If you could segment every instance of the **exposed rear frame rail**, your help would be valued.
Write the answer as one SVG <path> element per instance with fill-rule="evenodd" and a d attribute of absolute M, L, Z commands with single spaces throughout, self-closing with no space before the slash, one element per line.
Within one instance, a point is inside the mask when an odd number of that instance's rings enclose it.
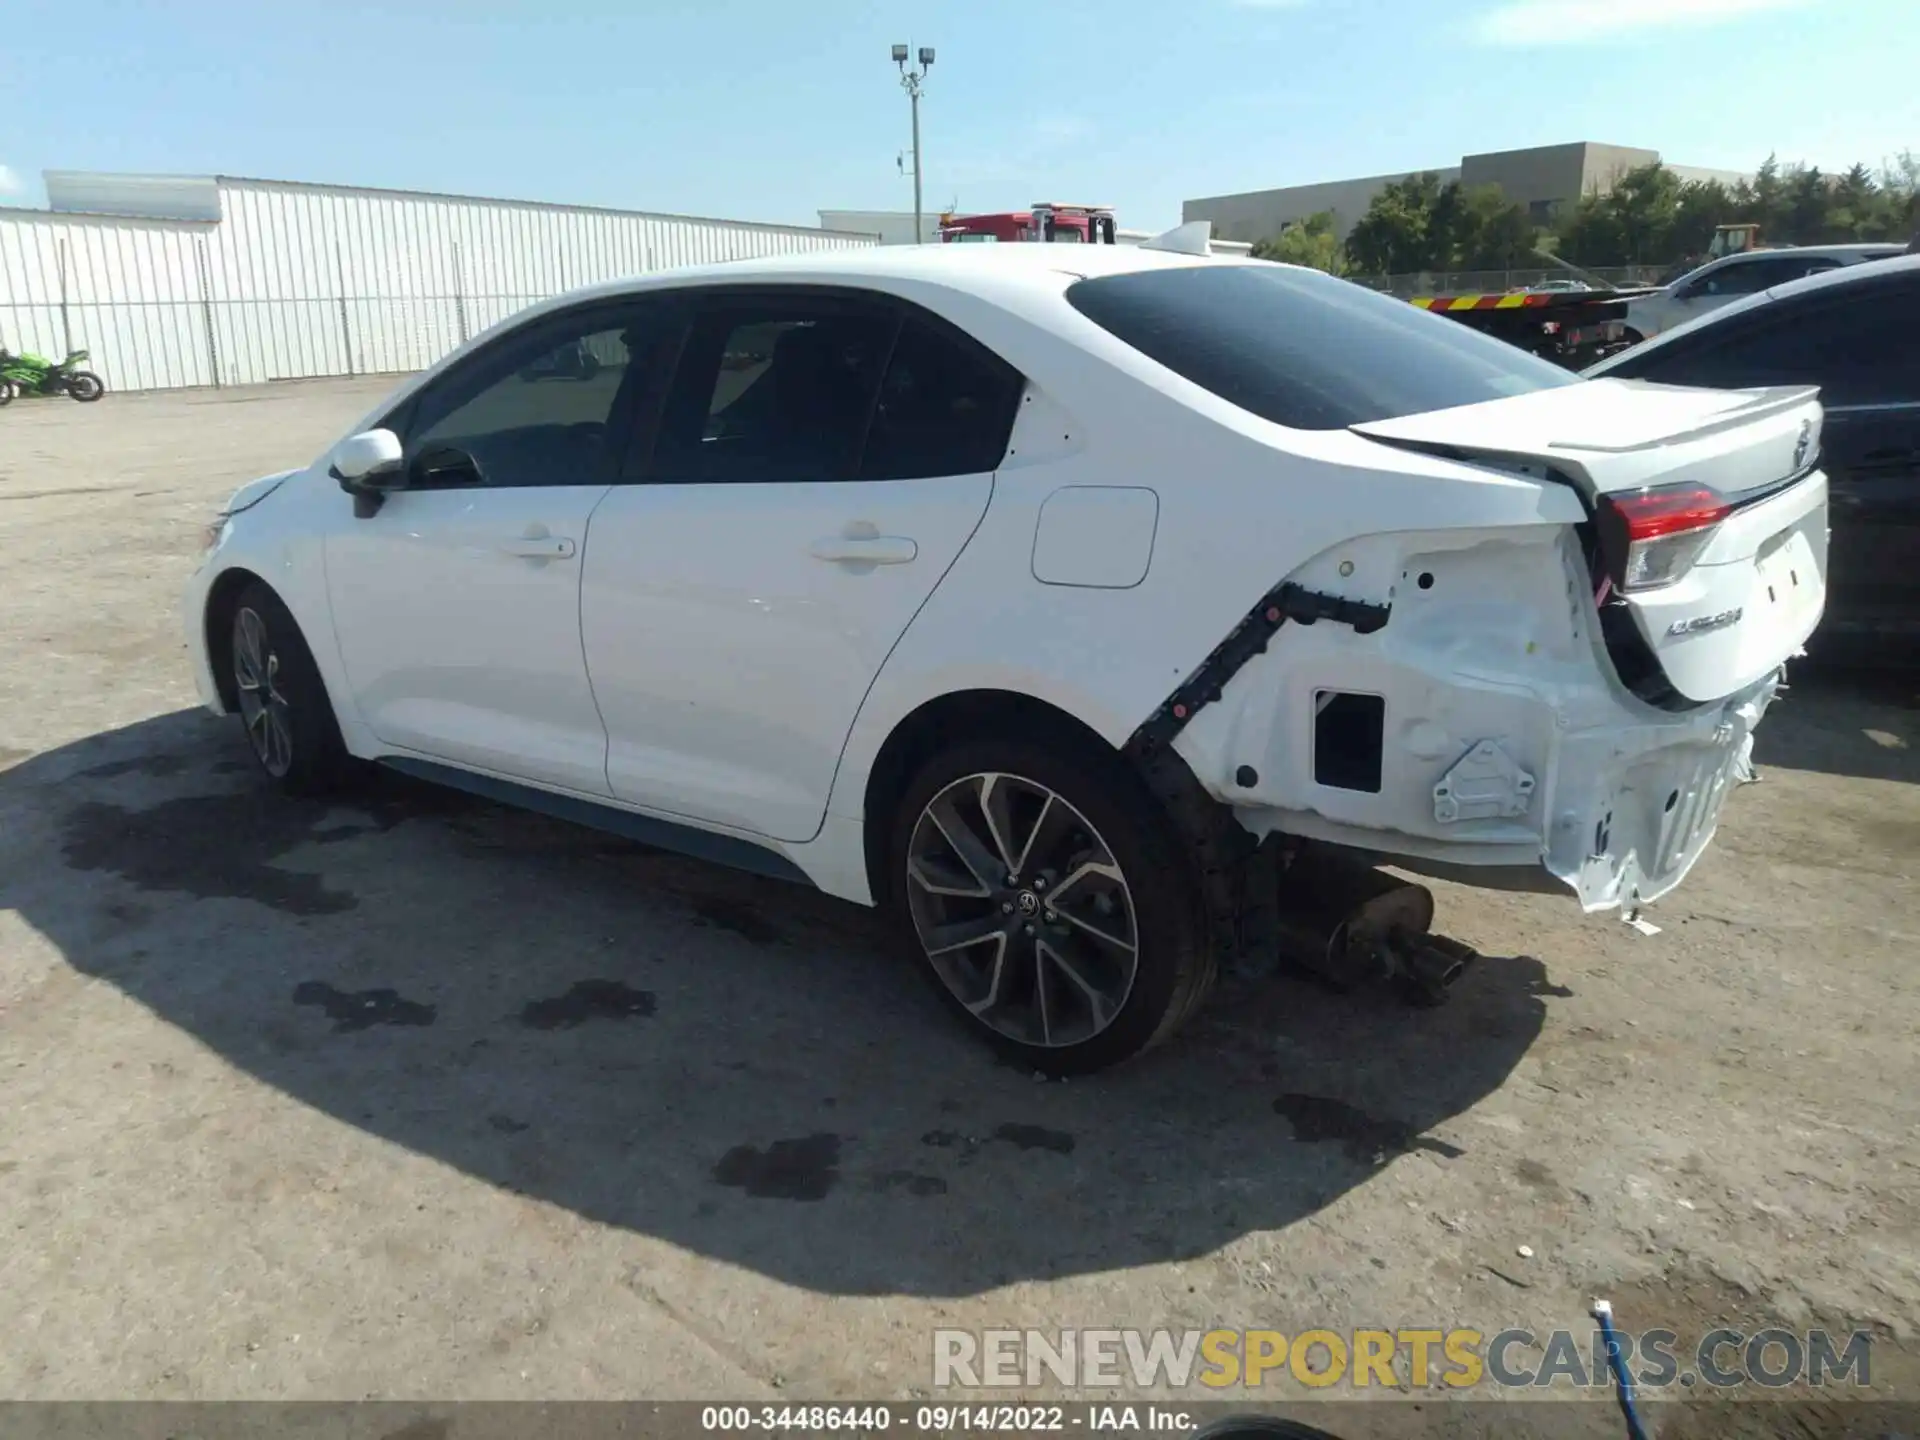
<path fill-rule="evenodd" d="M 1196 672 L 1133 733 L 1123 751 L 1190 847 L 1195 859 L 1210 949 L 1217 966 L 1251 976 L 1267 974 L 1279 960 L 1278 882 L 1288 860 L 1287 842 L 1276 835 L 1258 843 L 1205 788 L 1170 744 L 1200 710 L 1220 699 L 1230 679 L 1267 648 L 1273 636 L 1289 621 L 1309 625 L 1324 619 L 1346 624 L 1362 635 L 1376 632 L 1388 623 L 1392 607 L 1316 592 L 1287 581 L 1268 593 L 1209 655 Z"/>
<path fill-rule="evenodd" d="M 1273 635 L 1288 621 L 1309 625 L 1325 619 L 1349 625 L 1359 634 L 1370 634 L 1386 627 L 1392 607 L 1308 590 L 1290 581 L 1275 588 L 1219 643 L 1189 680 L 1141 725 L 1128 744 L 1148 754 L 1169 744 L 1200 710 L 1220 699 L 1228 682 L 1256 657 L 1265 652 Z"/>

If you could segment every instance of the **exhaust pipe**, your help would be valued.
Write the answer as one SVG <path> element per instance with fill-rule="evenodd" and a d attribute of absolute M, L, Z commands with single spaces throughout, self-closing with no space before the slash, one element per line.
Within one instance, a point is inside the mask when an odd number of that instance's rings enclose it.
<path fill-rule="evenodd" d="M 1411 1004 L 1436 1005 L 1476 955 L 1469 946 L 1430 933 L 1436 907 L 1431 890 L 1335 853 L 1316 848 L 1300 852 L 1279 878 L 1277 929 L 1281 955 L 1342 992 L 1380 981 L 1393 984 Z"/>

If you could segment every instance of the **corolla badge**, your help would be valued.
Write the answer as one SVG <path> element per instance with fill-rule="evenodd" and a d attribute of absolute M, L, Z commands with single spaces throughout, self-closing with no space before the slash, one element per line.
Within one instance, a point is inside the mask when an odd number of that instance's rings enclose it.
<path fill-rule="evenodd" d="M 1813 429 L 1812 422 L 1803 420 L 1795 446 L 1793 458 L 1793 468 L 1796 473 L 1807 465 L 1813 445 Z"/>
<path fill-rule="evenodd" d="M 1724 612 L 1673 622 L 1666 633 L 1668 637 L 1698 634 L 1727 627 L 1738 623 L 1743 615 L 1743 608 L 1736 608 Z"/>

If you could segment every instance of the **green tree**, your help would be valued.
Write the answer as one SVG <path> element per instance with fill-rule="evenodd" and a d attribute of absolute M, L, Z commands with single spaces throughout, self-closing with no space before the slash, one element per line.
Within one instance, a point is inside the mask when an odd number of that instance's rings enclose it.
<path fill-rule="evenodd" d="M 1657 163 L 1632 169 L 1617 178 L 1607 198 L 1618 219 L 1627 264 L 1657 263 L 1668 257 L 1672 225 L 1681 187 L 1678 177 Z"/>
<path fill-rule="evenodd" d="M 1623 225 L 1608 197 L 1595 193 L 1583 196 L 1563 218 L 1558 229 L 1557 255 L 1581 265 L 1591 267 L 1617 266 L 1626 263 L 1628 246 Z"/>
<path fill-rule="evenodd" d="M 1356 266 L 1364 272 L 1377 274 L 1408 273 L 1445 268 L 1447 259 L 1438 236 L 1432 233 L 1432 215 L 1442 189 L 1437 175 L 1428 171 L 1386 185 L 1374 198 L 1367 211 L 1347 239 L 1347 252 Z"/>
<path fill-rule="evenodd" d="M 1830 218 L 1832 207 L 1831 184 L 1817 166 L 1793 169 L 1788 173 L 1786 187 L 1784 229 L 1797 243 L 1816 243 L 1834 240 Z"/>
<path fill-rule="evenodd" d="M 1684 181 L 1659 163 L 1621 173 L 1606 192 L 1590 191 L 1562 211 L 1550 242 L 1561 257 L 1587 267 L 1641 266 L 1663 268 L 1704 259 L 1718 226 L 1739 223 L 1758 224 L 1765 244 L 1808 244 L 1847 241 L 1908 241 L 1920 226 L 1920 156 L 1908 150 L 1875 171 L 1860 163 L 1836 175 L 1769 155 L 1750 179 L 1731 184 Z M 1508 203 L 1496 187 L 1466 188 L 1426 173 L 1384 186 L 1348 239 L 1347 254 L 1355 269 L 1364 273 L 1510 269 L 1531 264 L 1541 240 L 1524 208 Z"/>
<path fill-rule="evenodd" d="M 1490 185 L 1459 191 L 1452 242 L 1452 264 L 1463 270 L 1502 270 L 1533 265 L 1540 238 L 1539 231 L 1525 207 L 1507 200 L 1498 186 Z"/>
<path fill-rule="evenodd" d="M 1811 165 L 1783 164 L 1771 154 L 1750 179 L 1728 186 L 1713 182 L 1682 183 L 1661 167 L 1644 167 L 1621 176 L 1607 194 L 1587 194 L 1562 217 L 1558 227 L 1558 252 L 1578 263 L 1594 266 L 1637 264 L 1662 266 L 1703 257 L 1717 226 L 1734 223 L 1758 224 L 1765 244 L 1799 244 L 1909 239 L 1916 221 L 1912 208 L 1920 191 L 1920 157 L 1906 151 L 1876 173 L 1861 163 L 1832 176 Z"/>
<path fill-rule="evenodd" d="M 1466 269 L 1503 269 L 1528 263 L 1539 236 L 1526 208 L 1509 202 L 1497 186 L 1466 187 L 1455 181 L 1442 185 L 1435 174 L 1424 173 L 1384 186 L 1348 239 L 1347 252 L 1355 268 L 1370 273 L 1404 273 Z"/>
<path fill-rule="evenodd" d="M 1863 164 L 1856 163 L 1835 181 L 1830 198 L 1829 223 L 1840 239 L 1858 241 L 1870 238 L 1882 208 L 1881 189 L 1872 172 Z"/>
<path fill-rule="evenodd" d="M 1654 263 L 1667 263 L 1687 258 L 1704 257 L 1718 226 L 1744 219 L 1738 212 L 1732 192 L 1720 181 L 1688 182 L 1680 186 L 1668 224 L 1665 251 Z"/>
<path fill-rule="evenodd" d="M 1740 188 L 1736 187 L 1736 198 L 1746 213 L 1739 218 L 1760 223 L 1763 236 L 1778 234 L 1787 215 L 1786 184 L 1782 177 L 1777 157 L 1771 153 L 1756 172 L 1754 179 L 1742 195 Z"/>
<path fill-rule="evenodd" d="M 1347 259 L 1337 233 L 1337 221 L 1332 211 L 1322 211 L 1290 225 L 1277 237 L 1256 243 L 1252 250 L 1253 257 L 1304 266 L 1336 275 L 1347 274 Z"/>

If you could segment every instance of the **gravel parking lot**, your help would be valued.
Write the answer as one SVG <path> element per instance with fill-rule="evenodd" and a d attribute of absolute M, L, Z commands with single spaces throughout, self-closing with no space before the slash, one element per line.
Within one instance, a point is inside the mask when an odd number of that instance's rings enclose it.
<path fill-rule="evenodd" d="M 1920 1398 L 1919 952 L 1920 684 L 1806 677 L 1762 727 L 1762 782 L 1736 794 L 1716 845 L 1648 937 L 1551 899 L 1441 889 L 1441 926 L 1485 953 L 1445 1007 L 1427 1013 L 1283 979 L 1225 996 L 1172 1048 L 1094 1081 L 1049 1085 L 995 1064 L 881 948 L 866 914 L 813 895 L 395 780 L 326 806 L 277 801 L 254 780 L 237 729 L 195 709 L 175 605 L 207 517 L 238 482 L 309 458 L 376 399 L 386 381 L 16 403 L 0 423 L 0 1292 L 7 1300 L 0 1396 L 133 1398 L 911 1397 L 928 1391 L 934 1327 L 1172 1326 L 1578 1328 L 1593 1294 L 1611 1295 L 1625 1325 L 1697 1335 L 1721 1322 L 1874 1329 L 1874 1387 Z"/>

